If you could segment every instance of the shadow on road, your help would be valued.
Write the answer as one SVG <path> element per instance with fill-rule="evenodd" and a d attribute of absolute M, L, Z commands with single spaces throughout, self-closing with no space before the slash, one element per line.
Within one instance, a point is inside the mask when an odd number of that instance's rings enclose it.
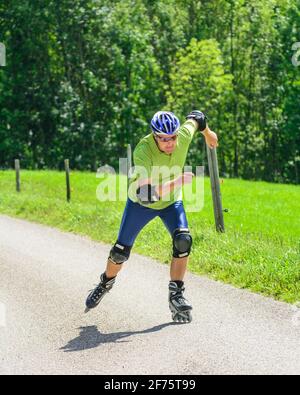
<path fill-rule="evenodd" d="M 141 331 L 122 332 L 112 333 L 101 333 L 96 326 L 81 327 L 79 328 L 80 332 L 79 336 L 74 339 L 69 341 L 67 345 L 61 348 L 65 352 L 70 352 L 81 351 L 96 348 L 102 344 L 111 343 L 125 343 L 129 341 L 122 341 L 122 339 L 125 339 L 135 335 L 142 335 L 157 332 L 169 326 L 179 325 L 173 322 L 164 324 L 160 325 Z"/>

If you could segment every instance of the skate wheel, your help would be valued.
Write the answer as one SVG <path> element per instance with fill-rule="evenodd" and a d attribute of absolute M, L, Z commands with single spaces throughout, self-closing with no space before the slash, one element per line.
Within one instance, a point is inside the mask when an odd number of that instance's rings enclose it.
<path fill-rule="evenodd" d="M 179 323 L 191 323 L 192 321 L 192 316 L 190 311 L 188 311 L 186 312 L 179 313 L 177 312 L 172 314 L 172 318 L 174 322 Z"/>

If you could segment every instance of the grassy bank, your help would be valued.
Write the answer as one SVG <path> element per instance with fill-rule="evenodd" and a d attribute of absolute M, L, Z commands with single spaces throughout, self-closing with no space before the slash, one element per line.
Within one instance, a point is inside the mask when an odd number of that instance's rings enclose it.
<path fill-rule="evenodd" d="M 188 213 L 189 225 L 195 241 L 190 261 L 190 270 L 199 274 L 205 274 L 212 278 L 227 282 L 239 287 L 249 289 L 285 301 L 293 303 L 300 301 L 300 186 L 278 185 L 261 182 L 253 182 L 238 180 L 224 180 L 222 191 L 224 207 L 229 208 L 229 213 L 225 214 L 226 234 L 219 234 L 215 232 L 209 180 L 205 178 L 204 209 L 199 213 Z M 125 202 L 99 202 L 96 198 L 96 190 L 100 180 L 96 178 L 95 174 L 79 172 L 71 173 L 72 201 L 67 203 L 65 197 L 65 173 L 49 171 L 23 171 L 21 175 L 22 179 L 22 193 L 15 192 L 14 171 L 0 171 L 0 213 L 34 221 L 59 228 L 63 230 L 89 236 L 93 239 L 109 243 L 115 243 L 118 232 Z M 132 251 L 150 256 L 163 262 L 169 262 L 171 258 L 171 238 L 158 218 L 142 230 Z M 116 177 L 110 175 L 112 183 Z"/>

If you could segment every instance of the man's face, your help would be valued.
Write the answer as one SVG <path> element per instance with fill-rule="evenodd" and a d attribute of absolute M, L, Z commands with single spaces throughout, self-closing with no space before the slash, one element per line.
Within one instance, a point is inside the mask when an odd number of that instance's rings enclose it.
<path fill-rule="evenodd" d="M 171 154 L 175 151 L 177 144 L 177 140 L 178 136 L 176 135 L 171 137 L 167 136 L 157 136 L 156 134 L 155 139 L 156 141 L 160 150 L 165 153 L 170 155 Z"/>

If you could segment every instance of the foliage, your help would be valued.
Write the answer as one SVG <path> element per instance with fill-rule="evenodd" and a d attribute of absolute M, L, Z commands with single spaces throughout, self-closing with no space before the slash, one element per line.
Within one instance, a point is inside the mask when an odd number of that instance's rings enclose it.
<path fill-rule="evenodd" d="M 0 69 L 0 168 L 10 168 L 15 158 L 21 159 L 23 167 L 30 169 L 62 168 L 64 158 L 70 157 L 72 168 L 94 170 L 101 164 L 118 165 L 119 157 L 126 155 L 126 144 L 136 145 L 142 136 L 149 133 L 149 121 L 154 112 L 163 108 L 173 108 L 183 120 L 185 115 L 195 107 L 208 112 L 211 128 L 220 135 L 219 161 L 222 175 L 247 179 L 294 183 L 299 183 L 300 167 L 300 114 L 300 68 L 292 64 L 293 44 L 300 41 L 300 0 L 165 0 L 51 0 L 47 1 L 3 0 L 0 5 L 0 39 L 7 47 L 7 66 Z M 197 165 L 203 158 L 201 141 L 197 141 L 191 148 L 190 164 Z"/>

